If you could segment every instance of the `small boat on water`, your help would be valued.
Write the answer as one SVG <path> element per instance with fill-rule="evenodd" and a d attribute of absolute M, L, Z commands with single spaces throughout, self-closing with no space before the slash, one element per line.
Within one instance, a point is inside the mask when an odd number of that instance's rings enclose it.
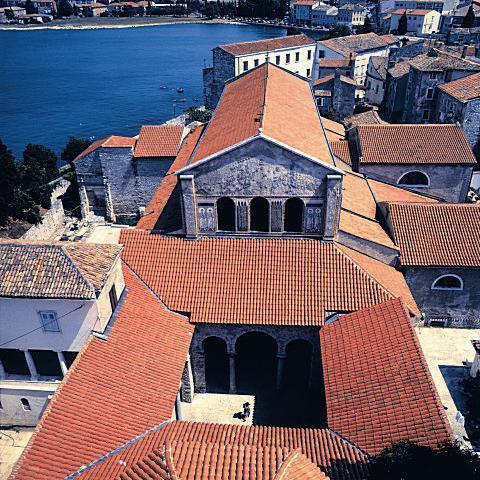
<path fill-rule="evenodd" d="M 165 90 L 169 87 L 163 85 L 159 87 L 161 88 L 159 89 Z"/>
<path fill-rule="evenodd" d="M 178 93 L 184 93 L 184 89 L 180 87 L 178 87 L 177 90 Z"/>
<path fill-rule="evenodd" d="M 181 99 L 176 99 L 176 102 L 181 103 L 183 103 L 187 101 L 185 98 L 179 98 Z"/>
<path fill-rule="evenodd" d="M 196 98 L 193 99 L 194 102 L 198 102 L 200 100 Z"/>

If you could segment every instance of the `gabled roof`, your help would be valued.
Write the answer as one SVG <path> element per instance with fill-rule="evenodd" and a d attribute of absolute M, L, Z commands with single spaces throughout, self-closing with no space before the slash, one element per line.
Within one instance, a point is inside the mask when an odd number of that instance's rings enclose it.
<path fill-rule="evenodd" d="M 441 91 L 453 97 L 461 102 L 466 102 L 480 98 L 480 73 L 476 73 L 438 86 L 437 88 Z"/>
<path fill-rule="evenodd" d="M 344 140 L 339 140 L 335 141 L 332 141 L 330 144 L 333 154 L 347 164 L 352 165 L 348 141 Z"/>
<path fill-rule="evenodd" d="M 367 182 L 377 203 L 388 202 L 398 202 L 421 203 L 439 203 L 436 199 L 413 192 L 399 186 L 393 185 L 374 179 L 368 178 Z"/>
<path fill-rule="evenodd" d="M 385 274 L 380 282 L 366 270 L 337 244 L 310 240 L 230 238 L 204 238 L 194 241 L 151 234 L 140 230 L 122 231 L 120 242 L 124 245 L 124 260 L 173 311 L 189 312 L 192 323 L 250 324 L 311 326 L 324 324 L 324 311 L 352 311 L 396 297 L 395 289 L 402 289 L 405 295 L 409 295 L 409 290 L 401 274 L 392 267 L 382 264 Z M 419 312 L 412 298 L 408 303 L 413 313 Z"/>
<path fill-rule="evenodd" d="M 480 64 L 475 63 L 465 59 L 447 53 L 433 48 L 429 53 L 416 56 L 408 61 L 411 66 L 418 70 L 428 72 L 443 72 L 446 70 L 455 70 L 476 72 L 480 70 Z"/>
<path fill-rule="evenodd" d="M 403 266 L 433 266 L 480 267 L 480 205 L 476 204 L 420 204 L 390 203 L 388 205 L 394 239 L 400 250 L 400 261 Z"/>
<path fill-rule="evenodd" d="M 323 40 L 317 43 L 330 49 L 347 57 L 351 54 L 359 53 L 370 50 L 377 49 L 383 49 L 398 42 L 396 38 L 390 35 L 379 36 L 373 32 L 364 34 L 354 35 Z"/>
<path fill-rule="evenodd" d="M 298 47 L 309 45 L 315 46 L 315 40 L 303 34 L 297 35 L 279 37 L 270 39 L 253 41 L 230 44 L 224 44 L 217 47 L 235 56 L 266 52 L 271 52 L 275 50 Z"/>
<path fill-rule="evenodd" d="M 356 127 L 359 141 L 358 162 L 364 164 L 451 164 L 477 165 L 477 163 L 463 130 L 459 125 L 439 125 L 417 124 L 409 125 L 405 124 L 397 125 L 389 124 L 385 125 L 360 125 Z"/>
<path fill-rule="evenodd" d="M 116 136 L 112 135 L 98 140 L 94 142 L 75 158 L 75 162 L 78 158 L 79 159 L 100 148 L 131 148 L 135 146 L 137 139 L 129 137 Z"/>
<path fill-rule="evenodd" d="M 167 310 L 159 300 L 128 268 L 124 268 L 127 295 L 107 339 L 91 337 L 83 348 L 50 402 L 21 458 L 14 470 L 14 479 L 50 480 L 64 477 L 162 422 L 170 420 L 188 352 L 193 331 L 193 327 L 185 317 Z"/>
<path fill-rule="evenodd" d="M 424 16 L 432 12 L 439 13 L 434 10 L 420 9 L 397 9 L 390 14 L 395 15 L 403 15 L 404 13 L 407 15 L 411 15 Z"/>
<path fill-rule="evenodd" d="M 137 223 L 136 228 L 148 230 L 153 230 L 170 231 L 179 229 L 181 225 L 180 200 L 176 194 L 176 189 L 178 182 L 178 178 L 174 173 L 185 166 L 197 144 L 200 137 L 206 125 L 202 124 L 195 127 L 187 134 L 174 161 L 160 183 L 145 210 L 144 214 Z M 178 205 L 177 209 L 171 208 Z"/>
<path fill-rule="evenodd" d="M 335 166 L 330 153 L 308 80 L 296 75 L 270 63 L 265 63 L 236 78 L 225 86 L 219 103 L 190 161 L 190 165 L 210 157 L 258 136 L 272 140 L 321 162 Z"/>
<path fill-rule="evenodd" d="M 397 299 L 343 316 L 322 328 L 320 332 L 328 424 L 340 434 L 371 455 L 375 455 L 394 441 L 408 440 L 435 448 L 439 444 L 451 441 L 451 431 L 442 405 L 435 388 L 415 332 L 400 300 Z"/>
<path fill-rule="evenodd" d="M 337 58 L 335 59 L 323 58 L 319 60 L 319 68 L 337 68 L 348 67 L 350 62 L 348 58 Z"/>
<path fill-rule="evenodd" d="M 134 151 L 134 157 L 174 157 L 177 155 L 183 135 L 184 127 L 180 125 L 144 125 L 141 129 L 139 135 Z"/>
<path fill-rule="evenodd" d="M 229 425 L 175 421 L 129 445 L 125 450 L 106 459 L 79 477 L 83 480 L 92 479 L 117 479 L 126 480 L 133 478 L 138 469 L 145 466 L 152 468 L 152 461 L 156 460 L 160 467 L 159 472 L 167 472 L 169 476 L 173 466 L 178 480 L 203 479 L 206 471 L 214 472 L 217 466 L 221 468 L 225 478 L 239 480 L 295 480 L 299 478 L 325 480 L 321 475 L 320 470 L 333 480 L 363 480 L 368 477 L 370 469 L 368 457 L 359 449 L 329 429 L 318 429 Z M 302 471 L 307 475 L 315 474 L 317 476 L 299 476 Z M 206 478 L 217 478 L 212 475 Z"/>
<path fill-rule="evenodd" d="M 45 244 L 41 242 L 15 241 L 0 241 L 0 296 L 11 297 L 90 299 L 96 298 L 96 293 L 101 291 L 107 280 L 112 267 L 119 257 L 122 248 L 117 245 L 59 242 L 51 244 Z"/>
<path fill-rule="evenodd" d="M 373 110 L 368 110 L 364 112 L 358 113 L 345 118 L 344 121 L 345 125 L 349 128 L 360 125 L 366 125 L 389 124 L 381 119 L 376 109 L 371 109 Z"/>

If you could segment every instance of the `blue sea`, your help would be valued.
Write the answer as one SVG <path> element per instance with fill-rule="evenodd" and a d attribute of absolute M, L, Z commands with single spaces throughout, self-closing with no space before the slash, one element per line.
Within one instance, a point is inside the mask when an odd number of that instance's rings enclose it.
<path fill-rule="evenodd" d="M 254 40 L 285 35 L 285 30 L 267 27 L 213 24 L 179 24 L 124 29 L 8 31 L 0 31 L 0 138 L 19 157 L 27 143 L 38 143 L 53 149 L 59 155 L 69 136 L 97 139 L 109 134 L 136 135 L 142 124 L 159 124 L 181 112 L 190 106 L 202 104 L 202 67 L 211 64 L 211 49 L 219 44 Z M 178 103 L 174 112 L 174 99 L 185 98 L 186 102 Z M 184 94 L 176 93 L 179 87 L 184 88 Z"/>

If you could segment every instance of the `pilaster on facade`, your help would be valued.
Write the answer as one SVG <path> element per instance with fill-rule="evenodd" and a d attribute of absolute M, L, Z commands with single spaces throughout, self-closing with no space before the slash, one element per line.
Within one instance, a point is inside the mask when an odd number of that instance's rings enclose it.
<path fill-rule="evenodd" d="M 81 213 L 83 219 L 87 218 L 90 210 L 90 207 L 87 194 L 85 185 L 83 183 L 79 177 L 79 189 L 78 187 L 79 193 L 80 201 Z"/>
<path fill-rule="evenodd" d="M 342 175 L 327 175 L 327 181 L 324 226 L 324 240 L 333 240 L 338 230 L 342 198 L 341 188 L 342 184 Z"/>
<path fill-rule="evenodd" d="M 180 180 L 182 196 L 182 200 L 184 223 L 186 236 L 190 238 L 194 238 L 198 236 L 197 202 L 196 197 L 194 177 L 193 175 L 180 175 Z"/>
<path fill-rule="evenodd" d="M 113 223 L 115 223 L 116 219 L 116 217 L 113 204 L 110 184 L 107 177 L 103 176 L 104 190 L 105 200 L 106 218 L 107 220 Z"/>

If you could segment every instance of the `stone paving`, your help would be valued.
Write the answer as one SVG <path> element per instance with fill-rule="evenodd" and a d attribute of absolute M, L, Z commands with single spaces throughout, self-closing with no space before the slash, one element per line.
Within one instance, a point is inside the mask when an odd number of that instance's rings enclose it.
<path fill-rule="evenodd" d="M 11 472 L 15 464 L 21 455 L 29 440 L 34 430 L 34 427 L 20 427 L 22 428 L 10 429 L 0 429 L 0 480 L 6 480 Z"/>
<path fill-rule="evenodd" d="M 182 408 L 183 420 L 202 422 L 209 422 L 227 424 L 237 424 L 252 425 L 254 415 L 255 395 L 237 395 L 210 393 L 201 394 L 197 393 L 194 397 L 193 403 L 181 403 Z M 251 417 L 245 422 L 233 414 L 243 412 L 243 403 L 249 402 L 251 406 Z"/>
<path fill-rule="evenodd" d="M 468 435 L 463 425 L 457 421 L 457 411 L 465 417 L 465 397 L 462 392 L 460 382 L 469 376 L 470 366 L 475 354 L 471 340 L 480 338 L 480 329 L 433 328 L 417 326 L 416 330 L 426 359 L 442 403 L 446 410 L 447 416 L 455 436 L 459 439 L 468 442 Z M 468 417 L 467 420 L 467 431 L 468 429 Z"/>

